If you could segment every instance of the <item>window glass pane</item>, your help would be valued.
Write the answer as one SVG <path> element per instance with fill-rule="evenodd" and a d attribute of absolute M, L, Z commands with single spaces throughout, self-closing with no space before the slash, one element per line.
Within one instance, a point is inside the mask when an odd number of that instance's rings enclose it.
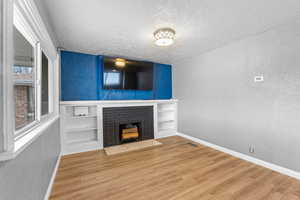
<path fill-rule="evenodd" d="M 36 120 L 35 111 L 36 106 L 35 95 L 35 91 L 34 54 L 34 48 L 18 30 L 14 27 L 14 64 L 13 68 L 14 78 L 14 89 L 15 111 L 15 129 L 17 130 L 24 127 L 32 122 Z"/>
<path fill-rule="evenodd" d="M 42 51 L 42 77 L 42 88 L 41 86 L 42 103 L 41 107 L 42 111 L 41 110 L 42 115 L 48 114 L 49 112 L 49 91 L 48 87 L 49 79 L 48 66 L 49 64 L 48 59 L 44 53 Z"/>

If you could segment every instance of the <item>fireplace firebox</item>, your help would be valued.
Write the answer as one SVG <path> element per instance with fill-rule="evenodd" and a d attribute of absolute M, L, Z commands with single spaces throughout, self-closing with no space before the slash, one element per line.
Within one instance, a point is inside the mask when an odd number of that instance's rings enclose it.
<path fill-rule="evenodd" d="M 120 124 L 119 130 L 120 130 L 119 134 L 121 143 L 126 143 L 131 142 L 138 141 L 140 140 L 140 136 L 141 130 L 139 127 L 140 127 L 140 123 L 129 123 L 127 124 Z"/>

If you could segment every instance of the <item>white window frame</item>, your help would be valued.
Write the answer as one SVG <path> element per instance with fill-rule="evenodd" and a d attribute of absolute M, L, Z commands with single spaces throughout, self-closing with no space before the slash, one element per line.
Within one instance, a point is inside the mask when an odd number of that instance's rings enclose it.
<path fill-rule="evenodd" d="M 3 106 L 3 113 L 0 113 L 3 121 L 3 127 L 0 127 L 0 134 L 3 134 L 3 141 L 0 139 L 0 161 L 9 160 L 14 158 L 25 149 L 42 134 L 44 134 L 46 129 L 59 119 L 59 69 L 60 55 L 53 43 L 45 25 L 33 0 L 5 0 L 2 5 L 0 3 L 0 14 L 3 19 L 0 23 L 0 30 L 3 37 L 0 40 L 0 49 L 4 49 L 0 54 L 0 73 L 3 73 L 3 85 L 0 86 L 3 92 Z M 37 123 L 22 129 L 17 138 L 15 132 L 15 108 L 14 99 L 13 62 L 13 28 L 14 24 L 27 40 L 32 42 L 37 45 L 35 54 L 39 54 L 35 59 L 35 70 L 37 70 L 41 62 L 41 48 L 48 59 L 49 80 L 49 112 L 47 115 L 41 116 L 40 101 L 36 100 Z M 36 81 L 36 98 L 41 98 L 41 94 L 39 89 L 40 85 L 39 81 Z M 41 71 L 36 71 L 36 76 L 40 76 L 39 73 Z"/>
<path fill-rule="evenodd" d="M 43 48 L 40 48 L 40 64 L 39 73 L 38 73 L 40 77 L 38 80 L 40 82 L 39 87 L 40 95 L 39 93 L 39 98 L 42 98 L 42 91 L 41 93 L 42 87 L 42 52 L 47 57 L 48 61 L 48 113 L 43 115 L 42 114 L 41 109 L 42 107 L 40 106 L 41 120 L 47 119 L 49 115 L 51 115 L 53 112 L 53 103 L 54 105 L 53 98 L 53 91 L 54 73 L 54 67 L 53 63 L 46 52 Z M 40 105 L 41 105 L 42 101 L 41 99 L 40 101 Z"/>
<path fill-rule="evenodd" d="M 28 130 L 30 130 L 37 125 L 40 121 L 39 106 L 40 108 L 38 96 L 39 92 L 38 84 L 39 86 L 38 79 L 38 69 L 40 65 L 39 62 L 40 62 L 39 53 L 40 46 L 38 38 L 33 31 L 30 26 L 26 21 L 24 17 L 16 6 L 14 6 L 14 15 L 13 24 L 14 26 L 23 36 L 31 45 L 33 47 L 34 61 L 34 80 L 33 85 L 34 83 L 35 97 L 35 120 L 18 130 L 15 129 L 15 140 L 17 140 L 22 137 L 26 134 Z M 15 112 L 15 106 L 14 108 L 14 114 Z"/>
<path fill-rule="evenodd" d="M 26 21 L 24 16 L 20 13 L 18 8 L 15 5 L 14 10 L 14 26 L 24 37 L 32 46 L 34 49 L 34 78 L 35 100 L 35 120 L 22 128 L 18 130 L 15 130 L 15 140 L 19 139 L 25 135 L 37 126 L 43 121 L 47 120 L 53 112 L 53 96 L 52 94 L 54 77 L 53 69 L 53 65 L 51 60 L 48 55 L 46 50 L 42 48 L 39 39 Z M 42 99 L 42 91 L 41 93 L 42 87 L 42 52 L 47 57 L 48 61 L 48 101 L 49 105 L 47 114 L 42 115 L 41 109 Z"/>

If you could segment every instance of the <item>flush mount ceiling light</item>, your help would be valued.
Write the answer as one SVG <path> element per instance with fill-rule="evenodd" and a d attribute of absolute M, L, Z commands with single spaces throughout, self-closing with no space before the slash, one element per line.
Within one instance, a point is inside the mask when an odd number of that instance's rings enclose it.
<path fill-rule="evenodd" d="M 116 58 L 115 61 L 115 65 L 118 67 L 125 67 L 126 63 L 126 60 L 121 58 Z"/>
<path fill-rule="evenodd" d="M 174 43 L 175 35 L 175 31 L 173 29 L 169 28 L 161 28 L 154 32 L 155 44 L 159 46 L 168 46 L 173 44 Z"/>

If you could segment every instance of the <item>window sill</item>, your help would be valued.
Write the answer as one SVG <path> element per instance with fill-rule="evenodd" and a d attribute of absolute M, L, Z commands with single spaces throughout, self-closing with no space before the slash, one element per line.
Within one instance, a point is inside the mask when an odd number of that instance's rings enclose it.
<path fill-rule="evenodd" d="M 3 161 L 13 159 L 25 149 L 41 135 L 46 129 L 56 121 L 59 119 L 59 115 L 58 115 L 50 117 L 47 121 L 42 122 L 30 130 L 29 129 L 28 133 L 14 142 L 14 150 L 10 152 L 6 152 L 0 153 L 0 161 Z"/>

